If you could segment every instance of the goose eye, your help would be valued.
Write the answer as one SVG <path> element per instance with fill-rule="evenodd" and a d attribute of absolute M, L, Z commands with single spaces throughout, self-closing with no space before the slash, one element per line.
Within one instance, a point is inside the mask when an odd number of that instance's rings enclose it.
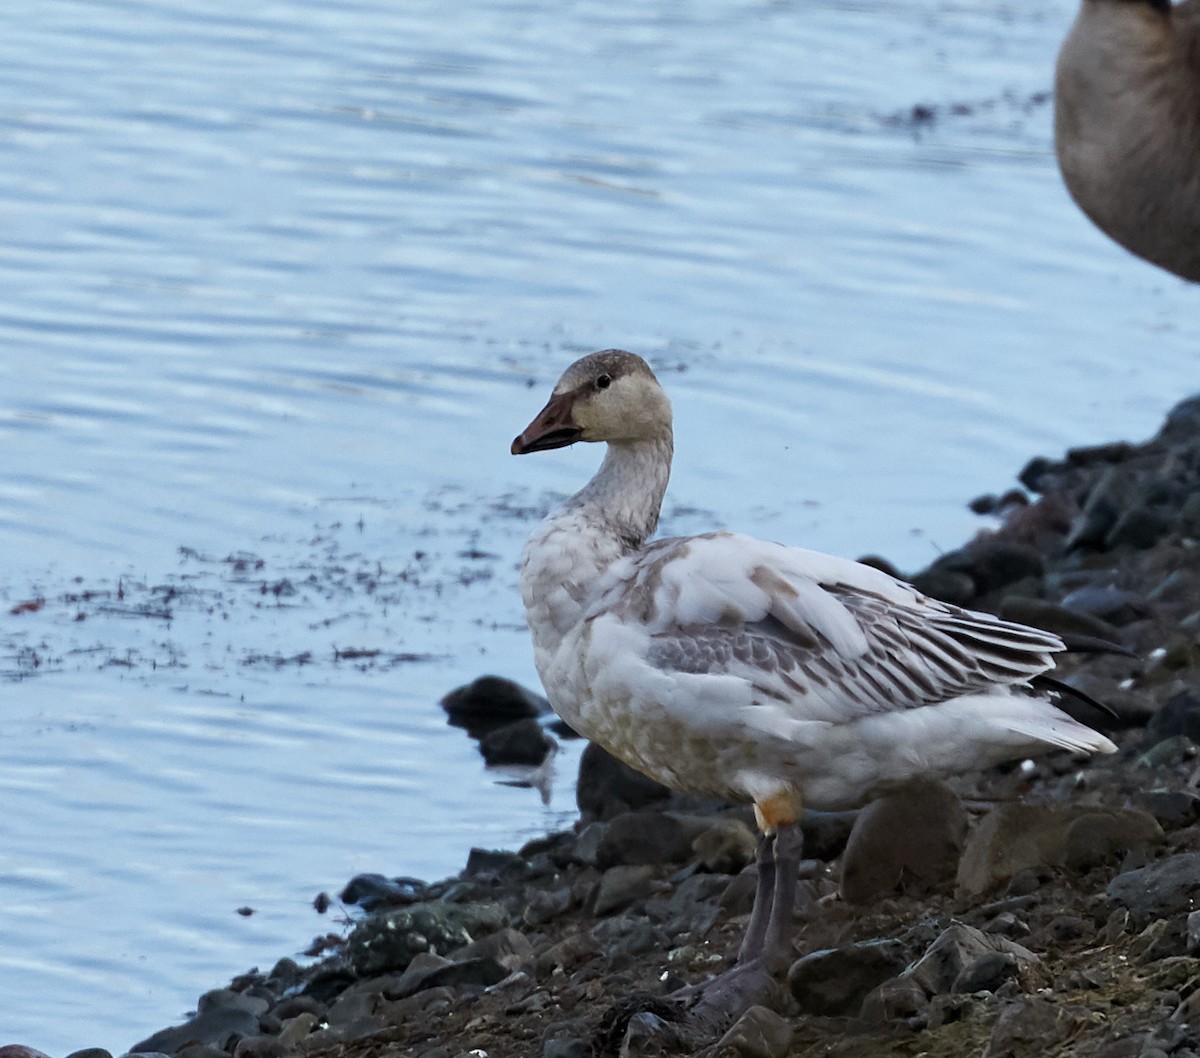
<path fill-rule="evenodd" d="M 597 377 L 595 384 L 597 389 L 606 389 L 611 385 L 612 379 L 608 374 L 602 374 Z"/>

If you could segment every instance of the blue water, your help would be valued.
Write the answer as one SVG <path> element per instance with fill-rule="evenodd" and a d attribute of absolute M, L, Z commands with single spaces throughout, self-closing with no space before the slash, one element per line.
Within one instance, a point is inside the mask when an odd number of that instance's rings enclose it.
<path fill-rule="evenodd" d="M 58 1054 L 96 1043 L 116 1052 L 187 1013 L 199 993 L 339 927 L 308 905 L 360 869 L 440 877 L 460 867 L 470 845 L 509 846 L 571 821 L 575 747 L 564 746 L 545 792 L 501 784 L 435 704 L 447 690 L 488 671 L 536 684 L 515 587 L 517 554 L 536 512 L 590 474 L 599 453 L 580 449 L 514 461 L 507 447 L 578 353 L 619 344 L 657 364 L 676 406 L 678 455 L 665 528 L 683 532 L 725 526 L 852 556 L 874 550 L 913 570 L 979 528 L 964 501 L 1007 484 L 1029 456 L 1154 431 L 1170 404 L 1200 388 L 1199 293 L 1109 244 L 1069 203 L 1050 152 L 1050 69 L 1073 3 L 654 2 L 388 3 L 59 1 L 0 7 L 0 663 L 3 727 L 0 754 L 0 1036 Z M 127 612 L 157 588 L 177 590 L 159 616 Z M 343 660 L 346 648 L 383 652 L 369 665 Z M 934 121 L 906 121 L 917 103 L 934 107 Z"/>

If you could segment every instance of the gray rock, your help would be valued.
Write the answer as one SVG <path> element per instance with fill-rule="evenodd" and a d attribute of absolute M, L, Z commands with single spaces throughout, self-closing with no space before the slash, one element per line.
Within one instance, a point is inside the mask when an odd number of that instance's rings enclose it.
<path fill-rule="evenodd" d="M 259 1029 L 258 1016 L 246 1010 L 226 1007 L 215 1007 L 198 1014 L 188 1022 L 161 1030 L 131 1047 L 129 1051 L 138 1053 L 157 1052 L 172 1055 L 191 1044 L 210 1044 L 222 1049 L 227 1049 L 231 1042 L 240 1037 L 258 1034 Z"/>
<path fill-rule="evenodd" d="M 894 1022 L 908 1022 L 922 1016 L 929 1007 L 929 999 L 923 987 L 909 975 L 902 974 L 882 982 L 864 998 L 859 1016 L 870 1025 L 882 1025 Z"/>
<path fill-rule="evenodd" d="M 426 987 L 433 987 L 428 981 L 434 973 L 453 964 L 451 959 L 428 952 L 420 952 L 412 958 L 407 967 L 388 991 L 393 998 L 401 998 L 414 994 Z"/>
<path fill-rule="evenodd" d="M 655 865 L 686 862 L 691 858 L 695 829 L 677 817 L 659 812 L 646 811 L 618 815 L 609 821 L 600 839 L 596 853 L 596 865 L 602 869 L 618 865 Z"/>
<path fill-rule="evenodd" d="M 1200 951 L 1200 909 L 1189 913 L 1187 920 L 1187 933 L 1186 946 L 1189 954 L 1194 954 Z"/>
<path fill-rule="evenodd" d="M 346 954 L 352 968 L 359 977 L 366 977 L 405 969 L 414 956 L 425 951 L 448 952 L 472 941 L 476 934 L 484 935 L 507 925 L 507 914 L 500 905 L 492 903 L 449 903 L 441 900 L 423 902 L 402 908 L 373 914 L 358 924 L 347 941 Z"/>
<path fill-rule="evenodd" d="M 594 911 L 597 916 L 603 916 L 624 908 L 637 901 L 648 897 L 654 890 L 654 869 L 644 865 L 621 865 L 608 868 L 601 877 L 596 893 Z"/>
<path fill-rule="evenodd" d="M 281 1040 L 279 1036 L 257 1035 L 242 1038 L 234 1050 L 234 1058 L 283 1058 L 296 1052 L 294 1048 Z"/>
<path fill-rule="evenodd" d="M 1173 696 L 1153 715 L 1147 727 L 1144 745 L 1150 746 L 1162 740 L 1181 735 L 1200 745 L 1200 694 L 1185 690 Z"/>
<path fill-rule="evenodd" d="M 89 1047 L 72 1052 L 65 1057 L 68 1058 L 113 1058 L 112 1053 L 103 1048 L 95 1047 Z M 8 1047 L 0 1048 L 0 1054 L 8 1050 Z M 34 1051 L 33 1056 L 42 1053 Z M 10 1054 L 9 1058 L 17 1058 Z"/>
<path fill-rule="evenodd" d="M 291 1046 L 295 1046 L 308 1037 L 320 1025 L 320 1020 L 314 1012 L 303 1012 L 283 1021 L 279 1035 L 280 1040 Z"/>
<path fill-rule="evenodd" d="M 536 890 L 530 893 L 529 900 L 523 912 L 523 921 L 530 926 L 541 925 L 567 912 L 572 906 L 572 893 L 569 886 L 550 891 Z"/>
<path fill-rule="evenodd" d="M 562 940 L 537 953 L 535 960 L 535 967 L 539 978 L 544 978 L 556 970 L 570 971 L 580 964 L 593 958 L 601 953 L 601 949 L 594 936 L 589 932 L 572 933 Z"/>
<path fill-rule="evenodd" d="M 1142 868 L 1121 873 L 1111 881 L 1106 890 L 1111 899 L 1127 908 L 1134 919 L 1141 923 L 1194 910 L 1200 901 L 1200 853 L 1193 852 L 1177 854 Z"/>
<path fill-rule="evenodd" d="M 790 1022 L 773 1011 L 759 1004 L 749 1008 L 718 1041 L 716 1051 L 717 1058 L 785 1058 L 790 1049 L 793 1034 Z"/>
<path fill-rule="evenodd" d="M 1068 825 L 1064 841 L 1062 861 L 1069 869 L 1083 872 L 1108 861 L 1115 861 L 1131 850 L 1146 848 L 1161 841 L 1164 835 L 1161 827 L 1150 814 L 1136 810 L 1118 810 L 1086 811 L 1072 819 Z"/>
<path fill-rule="evenodd" d="M 965 966 L 955 979 L 950 991 L 957 994 L 982 992 L 995 992 L 1007 981 L 1017 979 L 1019 975 L 1019 966 L 1016 957 L 1008 952 L 993 951 L 982 954 Z"/>
<path fill-rule="evenodd" d="M 584 819 L 604 819 L 669 798 L 672 794 L 668 788 L 645 776 L 613 757 L 595 743 L 588 743 L 581 756 L 576 791 L 577 804 Z"/>
<path fill-rule="evenodd" d="M 812 1014 L 838 1016 L 855 1014 L 860 1010 L 867 995 L 884 981 L 898 974 L 907 965 L 907 952 L 902 944 L 895 940 L 878 940 L 858 943 L 835 949 L 826 949 L 811 953 L 794 962 L 788 973 L 788 985 L 802 1011 Z"/>
<path fill-rule="evenodd" d="M 1134 810 L 1091 810 L 1079 807 L 1055 807 L 1014 803 L 1002 805 L 987 814 L 969 835 L 959 866 L 957 882 L 960 897 L 978 897 L 1026 871 L 1064 866 L 1083 871 L 1134 847 L 1149 847 L 1162 839 L 1162 830 L 1149 814 Z"/>
<path fill-rule="evenodd" d="M 560 1036 L 546 1040 L 543 1046 L 542 1058 L 589 1058 L 592 1054 L 592 1047 L 590 1041 L 584 1037 L 574 1036 Z"/>
<path fill-rule="evenodd" d="M 804 842 L 804 855 L 821 860 L 830 861 L 835 859 L 843 853 L 858 815 L 858 811 L 826 812 L 812 810 L 805 813 L 801 820 Z"/>
<path fill-rule="evenodd" d="M 758 839 L 753 830 L 742 820 L 729 817 L 722 817 L 715 820 L 693 839 L 692 850 L 702 868 L 710 873 L 723 874 L 737 874 L 755 859 Z"/>
<path fill-rule="evenodd" d="M 1022 1058 L 1032 1053 L 1043 1053 L 1068 1035 L 1081 1019 L 1078 1011 L 1060 1007 L 1040 997 L 1020 1000 L 1006 1004 L 997 1019 L 983 1058 Z"/>
<path fill-rule="evenodd" d="M 1149 549 L 1174 529 L 1173 520 L 1164 512 L 1143 504 L 1136 504 L 1121 512 L 1114 523 L 1105 535 L 1104 542 L 1105 547 L 1111 549 L 1126 547 L 1137 549 Z"/>
<path fill-rule="evenodd" d="M 842 861 L 841 894 L 848 903 L 863 904 L 900 891 L 911 894 L 926 893 L 954 880 L 967 828 L 967 817 L 958 797 L 944 782 L 922 781 L 909 784 L 905 789 L 874 801 L 859 814 L 852 829 Z"/>
<path fill-rule="evenodd" d="M 456 962 L 463 962 L 475 959 L 490 959 L 497 963 L 508 973 L 514 972 L 533 961 L 533 948 L 528 938 L 520 931 L 510 928 L 504 928 L 479 939 L 451 953 L 451 958 Z"/>
<path fill-rule="evenodd" d="M 1176 828 L 1188 825 L 1200 818 L 1200 795 L 1188 790 L 1154 790 L 1143 793 L 1139 796 L 1140 803 L 1156 820 L 1163 827 Z"/>
<path fill-rule="evenodd" d="M 1034 953 L 1007 938 L 992 936 L 963 923 L 952 923 L 930 946 L 907 973 L 922 986 L 928 995 L 949 993 L 955 990 L 955 986 L 967 971 L 982 957 L 994 954 L 1009 955 L 1015 963 L 1016 973 L 1026 987 L 1034 987 L 1041 979 L 1040 960 Z"/>

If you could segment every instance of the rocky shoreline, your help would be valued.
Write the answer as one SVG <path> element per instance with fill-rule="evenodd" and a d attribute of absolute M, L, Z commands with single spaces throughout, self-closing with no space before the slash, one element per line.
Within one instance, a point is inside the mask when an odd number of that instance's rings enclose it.
<path fill-rule="evenodd" d="M 806 854 L 796 915 L 795 960 L 770 1009 L 755 1006 L 722 1037 L 680 1053 L 753 1056 L 832 1055 L 1141 1058 L 1200 1058 L 1200 396 L 1177 405 L 1154 439 L 1072 450 L 1059 460 L 1035 459 L 1018 476 L 1023 487 L 972 504 L 1000 523 L 909 579 L 931 595 L 1059 632 L 1118 643 L 1131 653 L 1069 654 L 1056 673 L 1084 698 L 1070 707 L 1121 746 L 1116 756 L 1084 762 L 1063 753 L 947 783 L 921 783 L 856 813 L 814 814 L 805 821 Z M 748 811 L 675 797 L 588 747 L 580 770 L 580 824 L 511 852 L 475 850 L 459 876 L 435 883 L 368 875 L 353 880 L 340 899 L 361 911 L 315 944 L 311 966 L 287 958 L 202 997 L 194 1018 L 141 1040 L 130 1052 L 198 1058 L 333 1058 L 635 1055 L 657 1053 L 662 1034 L 644 1033 L 649 1021 L 670 1019 L 671 1008 L 655 998 L 707 976 L 733 956 L 753 892 L 754 836 Z M 526 722 L 521 748 L 545 739 L 539 724 Z M 30 1058 L 28 1048 L 3 1047 L 0 1058 Z M 1091 709 L 1086 698 L 1106 704 L 1112 716 Z"/>

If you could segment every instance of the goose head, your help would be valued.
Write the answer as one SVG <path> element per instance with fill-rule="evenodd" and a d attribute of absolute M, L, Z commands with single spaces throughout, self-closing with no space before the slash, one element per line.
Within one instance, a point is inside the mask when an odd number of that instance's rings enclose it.
<path fill-rule="evenodd" d="M 621 350 L 606 350 L 583 357 L 568 368 L 555 386 L 549 401 L 528 426 L 511 444 L 512 454 L 523 454 L 565 447 L 580 441 L 619 444 L 669 441 L 671 436 L 671 405 L 646 361 L 635 354 Z"/>

